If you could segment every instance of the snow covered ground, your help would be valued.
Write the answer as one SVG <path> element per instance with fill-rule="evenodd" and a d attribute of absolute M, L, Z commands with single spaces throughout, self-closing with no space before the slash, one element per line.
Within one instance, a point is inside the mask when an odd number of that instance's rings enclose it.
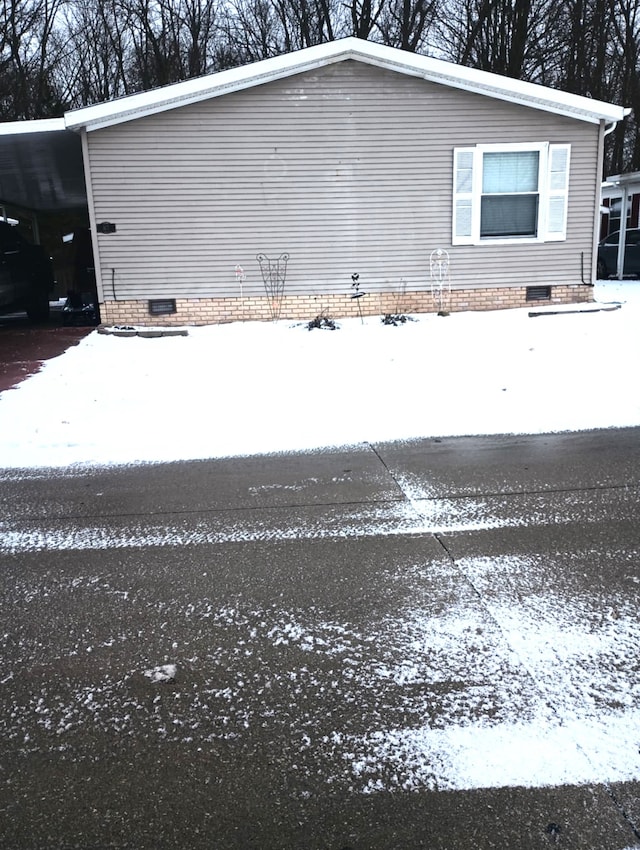
<path fill-rule="evenodd" d="M 188 337 L 120 338 L 95 332 L 13 390 L 0 393 L 0 467 L 65 466 L 71 464 L 109 464 L 203 458 L 301 450 L 426 436 L 543 432 L 640 425 L 640 384 L 630 376 L 640 359 L 640 282 L 598 283 L 595 296 L 601 303 L 620 302 L 621 310 L 530 317 L 528 309 L 422 317 L 398 326 L 384 326 L 379 318 L 340 321 L 338 330 L 309 330 L 302 322 L 240 323 L 189 329 Z"/>
<path fill-rule="evenodd" d="M 496 505 L 459 500 L 455 509 L 403 485 L 407 502 L 344 506 L 331 525 L 324 515 L 296 524 L 294 510 L 256 517 L 214 512 L 206 517 L 181 517 L 175 530 L 166 518 L 92 518 L 89 529 L 69 522 L 3 528 L 0 550 L 9 555 L 79 549 L 97 573 L 72 577 L 74 592 L 86 591 L 86 610 L 101 610 L 117 592 L 131 621 L 158 604 L 158 617 L 177 631 L 170 655 L 152 660 L 139 670 L 122 668 L 49 705 L 40 693 L 13 710 L 7 729 L 10 739 L 24 740 L 35 712 L 43 715 L 43 731 L 70 736 L 84 726 L 189 744 L 211 726 L 207 742 L 242 737 L 264 724 L 266 692 L 276 734 L 280 718 L 296 717 L 293 759 L 305 782 L 313 782 L 319 757 L 335 772 L 328 780 L 360 792 L 574 784 L 636 780 L 640 689 L 635 660 L 639 641 L 637 552 L 573 541 L 537 555 L 505 554 L 436 560 L 422 552 L 427 534 L 534 523 L 558 528 L 576 518 L 571 492 L 545 495 L 537 516 L 499 518 L 499 510 L 514 510 L 513 499 Z M 0 394 L 0 468 L 128 463 L 278 452 L 438 435 L 540 432 L 640 425 L 640 385 L 634 374 L 640 359 L 640 282 L 598 284 L 597 301 L 620 308 L 529 317 L 529 310 L 425 316 L 392 328 L 375 319 L 342 321 L 338 331 L 312 330 L 292 322 L 238 324 L 190 329 L 187 337 L 122 338 L 93 333 L 15 389 Z M 146 599 L 154 583 L 112 585 L 105 578 L 107 560 L 92 554 L 101 549 L 188 548 L 194 543 L 307 541 L 324 537 L 361 546 L 385 534 L 420 542 L 402 564 L 394 550 L 390 572 L 379 574 L 378 551 L 368 589 L 377 581 L 381 599 L 394 584 L 403 589 L 387 615 L 353 624 L 296 600 L 260 604 L 244 597 L 208 601 L 208 580 L 183 603 Z M 125 686 L 137 673 L 153 685 L 177 676 L 201 685 L 173 709 L 172 724 L 149 721 Z M 15 611 L 37 596 L 49 611 L 56 595 L 69 596 L 55 563 L 36 571 L 33 586 L 9 581 Z M 309 715 L 309 692 L 360 700 L 363 731 L 334 727 L 323 702 Z M 618 515 L 636 511 L 633 493 L 601 494 L 590 507 L 593 522 L 606 528 L 610 499 L 619 498 Z M 201 658 L 180 655 L 178 637 L 188 647 L 200 621 L 207 623 L 207 649 Z M 288 670 L 274 674 L 251 660 L 276 653 L 286 645 Z M 345 589 L 346 578 L 324 568 L 322 582 L 340 582 L 340 594 L 356 598 L 360 585 Z M 590 588 L 584 564 L 593 576 L 607 575 L 602 587 Z M 273 578 L 280 559 L 271 557 L 269 578 L 280 590 L 286 583 Z M 95 649 L 77 645 L 60 654 L 76 656 Z M 102 648 L 119 645 L 114 631 Z M 242 587 L 251 588 L 255 563 Z M 293 740 L 287 725 L 283 741 Z"/>

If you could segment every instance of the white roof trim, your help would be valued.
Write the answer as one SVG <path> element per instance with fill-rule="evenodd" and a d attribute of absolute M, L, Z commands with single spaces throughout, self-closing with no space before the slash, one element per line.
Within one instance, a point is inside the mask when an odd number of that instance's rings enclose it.
<path fill-rule="evenodd" d="M 64 131 L 67 129 L 64 117 L 63 118 L 48 119 L 28 120 L 0 123 L 0 135 L 6 136 L 15 135 L 21 135 L 27 133 L 53 132 Z"/>
<path fill-rule="evenodd" d="M 620 106 L 505 77 L 352 37 L 348 37 L 254 63 L 65 113 L 65 127 L 75 130 L 83 128 L 91 131 L 280 79 L 348 59 L 353 59 L 459 89 L 593 123 L 619 121 L 630 111 Z"/>
<path fill-rule="evenodd" d="M 617 187 L 624 184 L 636 184 L 640 183 L 640 171 L 636 171 L 610 176 L 608 176 L 603 186 L 609 185 Z"/>

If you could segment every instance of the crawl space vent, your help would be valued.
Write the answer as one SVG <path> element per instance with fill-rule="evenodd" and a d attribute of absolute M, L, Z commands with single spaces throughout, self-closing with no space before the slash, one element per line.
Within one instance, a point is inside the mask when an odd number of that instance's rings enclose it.
<path fill-rule="evenodd" d="M 526 288 L 526 302 L 533 302 L 550 300 L 551 296 L 551 286 L 532 286 Z"/>
<path fill-rule="evenodd" d="M 164 315 L 176 313 L 176 299 L 156 299 L 148 301 L 148 311 L 150 315 Z"/>

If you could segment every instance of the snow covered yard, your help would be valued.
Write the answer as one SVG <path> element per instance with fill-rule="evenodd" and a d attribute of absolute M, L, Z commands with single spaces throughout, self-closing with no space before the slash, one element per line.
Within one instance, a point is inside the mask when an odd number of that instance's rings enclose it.
<path fill-rule="evenodd" d="M 320 447 L 430 436 L 505 433 L 531 433 L 640 425 L 640 384 L 629 379 L 629 369 L 640 361 L 640 282 L 599 283 L 595 295 L 600 302 L 622 302 L 621 310 L 528 317 L 528 309 L 418 317 L 397 327 L 383 325 L 379 317 L 341 321 L 337 331 L 313 330 L 292 322 L 233 324 L 190 329 L 188 337 L 119 338 L 95 332 L 15 389 L 0 394 L 0 467 L 57 466 L 205 458 L 312 449 Z"/>

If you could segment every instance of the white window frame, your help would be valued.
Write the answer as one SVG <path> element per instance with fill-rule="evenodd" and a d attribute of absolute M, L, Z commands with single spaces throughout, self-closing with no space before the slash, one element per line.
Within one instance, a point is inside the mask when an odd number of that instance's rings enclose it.
<path fill-rule="evenodd" d="M 452 245 L 514 245 L 566 240 L 570 150 L 570 145 L 544 142 L 525 143 L 481 144 L 472 147 L 454 148 L 452 240 Z M 539 155 L 537 232 L 535 236 L 480 237 L 484 153 L 505 152 L 536 151 Z"/>

